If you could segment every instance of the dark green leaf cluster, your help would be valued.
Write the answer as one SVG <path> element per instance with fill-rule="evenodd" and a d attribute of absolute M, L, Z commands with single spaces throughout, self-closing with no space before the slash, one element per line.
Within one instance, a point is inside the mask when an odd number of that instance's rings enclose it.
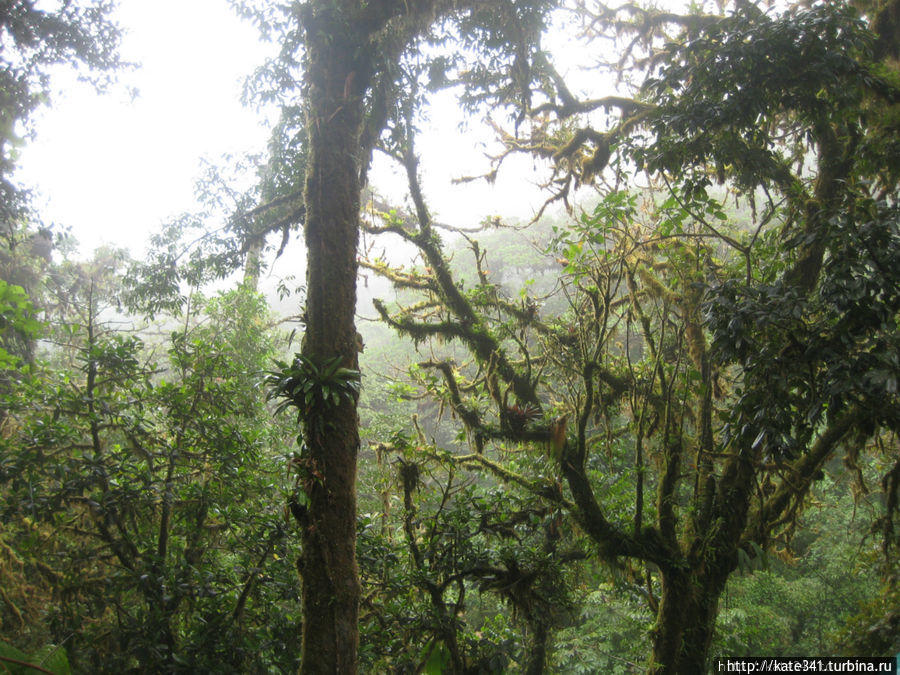
<path fill-rule="evenodd" d="M 808 10 L 772 18 L 750 4 L 721 20 L 713 22 L 698 34 L 669 44 L 657 58 L 659 73 L 646 80 L 642 95 L 657 106 L 647 120 L 653 139 L 633 152 L 639 168 L 692 176 L 696 185 L 710 184 L 697 169 L 712 166 L 722 175 L 732 176 L 741 190 L 772 182 L 789 181 L 783 161 L 794 152 L 802 152 L 800 146 L 809 134 L 818 135 L 824 125 L 840 122 L 856 128 L 860 124 L 861 104 L 868 92 L 877 87 L 877 77 L 864 65 L 870 57 L 873 38 L 851 8 L 843 3 L 823 3 Z"/>
<path fill-rule="evenodd" d="M 867 428 L 879 423 L 898 429 L 897 404 L 900 369 L 897 318 L 900 311 L 900 209 L 885 203 L 863 203 L 831 220 L 822 236 L 828 252 L 818 293 L 807 297 L 787 282 L 749 286 L 734 279 L 710 290 L 706 308 L 715 351 L 722 361 L 740 363 L 743 374 L 736 415 L 730 422 L 729 433 L 740 440 L 740 447 L 763 447 L 773 457 L 793 457 L 804 447 L 821 424 L 854 406 L 865 413 Z"/>

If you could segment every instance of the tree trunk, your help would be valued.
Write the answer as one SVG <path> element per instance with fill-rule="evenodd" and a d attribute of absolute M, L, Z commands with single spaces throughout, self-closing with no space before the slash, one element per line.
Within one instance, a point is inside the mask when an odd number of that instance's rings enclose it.
<path fill-rule="evenodd" d="M 718 601 L 725 583 L 682 570 L 662 571 L 662 591 L 656 626 L 653 635 L 653 648 L 649 672 L 660 675 L 692 675 L 707 672 L 707 659 L 716 620 Z"/>
<path fill-rule="evenodd" d="M 360 139 L 363 117 L 362 98 L 353 86 L 354 72 L 352 58 L 360 49 L 327 8 L 316 7 L 306 22 L 307 120 L 309 147 L 305 192 L 308 267 L 304 355 L 318 362 L 341 355 L 345 367 L 358 369 L 354 319 L 356 302 L 357 250 L 360 203 Z M 304 418 L 304 489 L 308 497 L 308 508 L 302 526 L 302 555 L 298 565 L 302 580 L 303 626 L 301 673 L 355 673 L 357 668 L 359 583 L 355 552 L 356 538 L 356 508 L 355 485 L 359 439 L 356 401 L 344 401 L 314 418 Z"/>
<path fill-rule="evenodd" d="M 525 665 L 523 671 L 526 675 L 542 675 L 544 671 L 548 654 L 548 647 L 550 635 L 549 626 L 547 622 L 538 617 L 534 617 L 528 622 L 527 651 L 527 656 Z"/>
<path fill-rule="evenodd" d="M 244 265 L 243 285 L 254 293 L 258 292 L 258 287 L 262 261 L 263 239 L 257 239 L 250 244 L 246 254 Z"/>

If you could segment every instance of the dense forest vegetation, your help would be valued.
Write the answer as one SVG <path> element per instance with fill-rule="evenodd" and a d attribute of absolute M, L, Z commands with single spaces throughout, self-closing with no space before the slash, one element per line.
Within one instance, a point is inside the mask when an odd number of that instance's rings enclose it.
<path fill-rule="evenodd" d="M 48 95 L 52 69 L 71 67 L 103 91 L 121 68 L 113 4 L 2 2 L 0 28 L 0 672 L 605 673 L 703 673 L 716 656 L 793 655 L 891 656 L 900 652 L 900 530 L 900 399 L 900 4 L 895 0 L 670 4 L 481 0 L 235 0 L 231 5 L 280 50 L 246 85 L 249 102 L 279 110 L 266 158 L 204 176 L 201 209 L 162 225 L 142 260 L 108 247 L 81 258 L 66 233 L 46 227 L 14 176 L 16 149 Z M 435 99 L 455 95 L 461 123 L 488 121 L 498 140 L 482 179 L 493 181 L 512 155 L 529 156 L 544 174 L 544 206 L 530 223 L 508 222 L 485 204 L 485 221 L 456 229 L 433 217 L 421 173 L 440 158 L 420 157 L 416 139 Z M 304 284 L 265 294 L 262 275 L 289 246 L 306 256 Z M 367 179 L 376 154 L 408 179 L 406 199 L 385 199 Z"/>

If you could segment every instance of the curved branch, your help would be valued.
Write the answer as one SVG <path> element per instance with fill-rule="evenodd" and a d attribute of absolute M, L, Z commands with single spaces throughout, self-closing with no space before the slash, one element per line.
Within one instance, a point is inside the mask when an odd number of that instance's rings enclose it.
<path fill-rule="evenodd" d="M 852 409 L 831 422 L 809 450 L 792 464 L 789 470 L 792 480 L 783 480 L 774 493 L 756 510 L 750 514 L 742 538 L 742 542 L 757 541 L 766 542 L 792 503 L 803 498 L 807 495 L 815 477 L 843 439 L 862 419 L 862 413 L 857 409 Z"/>

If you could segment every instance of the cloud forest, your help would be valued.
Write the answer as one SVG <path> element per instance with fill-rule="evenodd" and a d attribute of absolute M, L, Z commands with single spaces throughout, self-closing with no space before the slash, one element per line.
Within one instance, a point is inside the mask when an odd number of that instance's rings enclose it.
<path fill-rule="evenodd" d="M 115 2 L 0 2 L 0 673 L 707 673 L 722 659 L 806 657 L 892 658 L 900 652 L 900 397 L 900 2 L 894 0 L 668 3 L 525 0 L 231 0 L 230 7 L 274 49 L 245 84 L 246 104 L 274 111 L 264 155 L 222 159 L 197 179 L 197 209 L 158 224 L 145 255 L 109 246 L 82 254 L 76 232 L 48 223 L 16 173 L 18 152 L 54 101 L 53 78 L 70 71 L 104 95 L 127 70 Z M 540 204 L 530 218 L 512 218 L 485 202 L 481 219 L 450 225 L 436 208 L 428 171 L 443 162 L 423 136 L 435 124 L 456 145 L 489 136 L 482 164 L 457 171 L 460 185 L 513 181 Z M 404 189 L 380 186 L 375 167 L 389 167 Z M 272 267 L 288 260 L 294 272 L 273 282 Z"/>

